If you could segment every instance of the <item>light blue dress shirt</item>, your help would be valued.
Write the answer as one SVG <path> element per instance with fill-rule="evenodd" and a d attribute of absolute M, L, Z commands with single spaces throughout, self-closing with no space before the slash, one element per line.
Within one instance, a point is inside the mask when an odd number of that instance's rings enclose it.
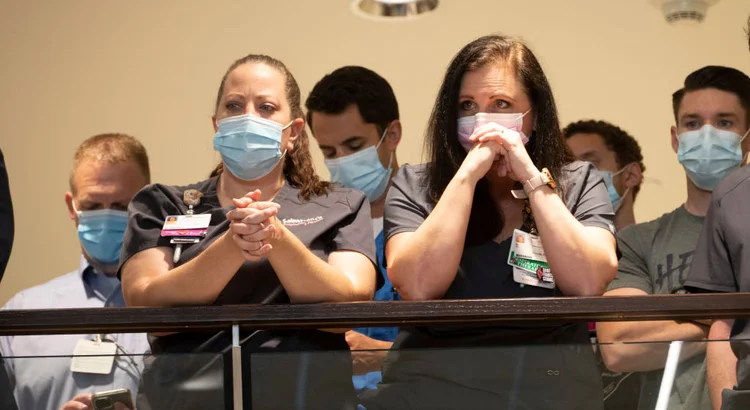
<path fill-rule="evenodd" d="M 102 339 L 115 341 L 120 348 L 111 373 L 107 375 L 76 373 L 70 372 L 71 356 L 77 343 L 83 339 L 92 341 L 96 335 L 55 335 L 9 336 L 0 337 L 0 347 L 19 409 L 28 410 L 44 410 L 59 409 L 76 395 L 82 393 L 91 393 L 123 388 L 130 389 L 135 399 L 143 366 L 143 356 L 149 349 L 146 334 L 103 334 Z M 2 309 L 10 310 L 25 309 L 86 308 L 120 307 L 125 306 L 119 281 L 96 272 L 83 257 L 77 270 L 38 286 L 24 290 L 15 295 Z"/>

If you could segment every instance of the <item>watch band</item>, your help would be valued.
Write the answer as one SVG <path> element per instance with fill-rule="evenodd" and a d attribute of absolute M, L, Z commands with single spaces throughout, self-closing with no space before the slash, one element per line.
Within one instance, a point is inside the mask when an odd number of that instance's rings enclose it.
<path fill-rule="evenodd" d="M 532 192 L 537 189 L 547 184 L 550 181 L 544 173 L 540 173 L 535 176 L 524 182 L 523 187 L 524 193 L 528 196 Z"/>

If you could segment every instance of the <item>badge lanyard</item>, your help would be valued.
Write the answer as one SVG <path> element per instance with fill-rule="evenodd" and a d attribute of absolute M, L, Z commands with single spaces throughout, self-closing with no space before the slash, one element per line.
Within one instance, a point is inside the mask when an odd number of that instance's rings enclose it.
<path fill-rule="evenodd" d="M 555 283 L 553 275 L 547 261 L 541 240 L 539 237 L 529 200 L 525 199 L 523 212 L 524 218 L 524 226 L 529 232 L 515 229 L 511 241 L 511 247 L 508 258 L 508 264 L 512 267 L 514 281 L 520 284 L 520 286 L 528 285 L 550 289 L 555 289 Z"/>
<path fill-rule="evenodd" d="M 211 218 L 211 214 L 195 214 L 194 208 L 200 204 L 200 200 L 203 194 L 199 191 L 194 189 L 189 189 L 184 192 L 183 197 L 183 201 L 188 207 L 185 215 L 168 215 L 160 236 L 170 237 L 170 243 L 175 245 L 173 257 L 173 263 L 177 263 L 180 258 L 183 244 L 191 244 L 198 243 L 202 237 L 206 235 Z"/>
<path fill-rule="evenodd" d="M 139 370 L 139 366 L 127 351 L 113 338 L 106 338 L 101 334 L 95 334 L 93 340 L 81 339 L 76 345 L 71 359 L 70 370 L 75 373 L 81 373 L 105 375 L 111 374 L 114 368 L 114 364 L 117 357 L 124 357 L 133 368 L 137 377 Z"/>

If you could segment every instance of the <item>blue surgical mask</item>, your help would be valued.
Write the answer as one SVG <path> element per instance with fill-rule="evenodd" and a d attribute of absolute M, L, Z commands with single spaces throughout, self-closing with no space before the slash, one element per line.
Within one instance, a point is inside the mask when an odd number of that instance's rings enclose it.
<path fill-rule="evenodd" d="M 78 216 L 78 235 L 81 243 L 87 255 L 95 261 L 104 266 L 116 266 L 119 262 L 121 249 L 123 243 L 124 233 L 128 223 L 128 216 L 127 212 L 108 209 L 88 211 L 77 211 L 74 204 L 73 206 Z"/>
<path fill-rule="evenodd" d="M 372 146 L 360 151 L 341 158 L 331 159 L 325 160 L 325 164 L 330 173 L 330 178 L 332 182 L 339 183 L 346 187 L 358 190 L 366 194 L 369 201 L 372 202 L 380 198 L 387 188 L 392 171 L 391 165 L 393 158 L 392 152 L 387 170 L 382 166 L 377 151 L 387 132 L 386 128 L 377 146 Z"/>
<path fill-rule="evenodd" d="M 630 188 L 621 196 L 617 191 L 613 181 L 614 176 L 621 174 L 626 169 L 624 167 L 618 171 L 614 173 L 609 171 L 597 170 L 598 174 L 602 177 L 607 188 L 609 199 L 613 207 L 615 213 L 617 212 L 622 203 L 623 198 L 628 192 Z"/>
<path fill-rule="evenodd" d="M 283 130 L 290 126 L 292 122 L 284 126 L 276 122 L 249 114 L 231 117 L 217 121 L 218 129 L 214 138 L 214 149 L 221 154 L 224 165 L 228 171 L 238 178 L 244 180 L 256 180 L 266 175 L 275 168 L 283 156 L 280 150 Z"/>
<path fill-rule="evenodd" d="M 743 154 L 741 148 L 741 142 L 747 134 L 743 136 L 730 131 L 717 129 L 708 123 L 698 130 L 684 132 L 677 137 L 679 142 L 678 151 L 678 160 L 683 166 L 689 178 L 698 188 L 708 191 L 712 191 L 720 181 L 729 173 L 740 166 L 743 161 Z"/>

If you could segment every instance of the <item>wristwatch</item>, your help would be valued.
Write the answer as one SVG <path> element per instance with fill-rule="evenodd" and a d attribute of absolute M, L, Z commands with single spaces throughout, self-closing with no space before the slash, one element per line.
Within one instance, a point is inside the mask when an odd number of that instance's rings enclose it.
<path fill-rule="evenodd" d="M 518 199 L 523 199 L 528 198 L 528 195 L 535 190 L 545 185 L 548 186 L 554 190 L 557 186 L 551 174 L 547 168 L 543 168 L 539 174 L 533 177 L 526 181 L 522 185 L 524 190 L 513 190 L 512 193 L 513 196 Z"/>

